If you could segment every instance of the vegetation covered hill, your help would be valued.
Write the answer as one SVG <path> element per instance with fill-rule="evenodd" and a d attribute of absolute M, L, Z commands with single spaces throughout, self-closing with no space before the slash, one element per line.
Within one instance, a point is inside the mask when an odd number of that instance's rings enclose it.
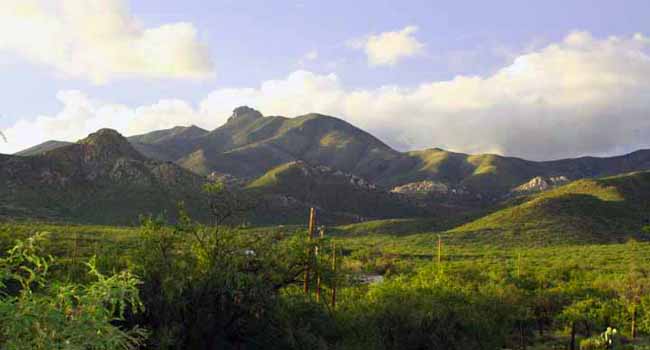
<path fill-rule="evenodd" d="M 200 137 L 205 135 L 209 132 L 196 126 L 192 126 L 186 127 L 178 126 L 170 129 L 160 130 L 141 135 L 132 136 L 128 138 L 135 148 L 144 155 L 150 158 L 166 161 L 174 161 L 193 150 Z"/>
<path fill-rule="evenodd" d="M 316 207 L 319 211 L 319 221 L 324 224 L 347 222 L 355 222 L 381 218 L 441 215 L 444 211 L 420 206 L 397 194 L 386 191 L 357 176 L 324 166 L 313 166 L 301 161 L 280 165 L 248 184 L 246 190 L 261 200 L 262 204 L 256 210 L 257 217 L 265 222 L 277 222 L 278 218 L 284 218 L 280 223 L 302 223 L 310 207 Z M 446 213 L 452 211 L 447 208 Z"/>
<path fill-rule="evenodd" d="M 38 145 L 28 148 L 19 152 L 15 153 L 15 155 L 24 156 L 29 156 L 38 155 L 54 149 L 72 144 L 70 142 L 51 140 L 52 141 L 47 141 Z"/>
<path fill-rule="evenodd" d="M 555 183 L 545 179 L 560 178 L 570 181 L 579 179 L 605 176 L 650 169 L 650 151 L 644 150 L 621 156 L 606 158 L 587 157 L 554 161 L 538 162 L 490 154 L 473 155 L 451 152 L 436 148 L 402 153 L 391 148 L 370 134 L 340 119 L 319 114 L 310 114 L 293 118 L 274 116 L 265 117 L 260 112 L 248 107 L 238 107 L 224 125 L 209 132 L 195 126 L 173 128 L 130 137 L 129 140 L 138 151 L 148 157 L 164 161 L 172 161 L 200 175 L 227 174 L 246 179 L 256 178 L 283 164 L 296 161 L 303 161 L 314 166 L 322 165 L 356 175 L 386 189 L 407 185 L 425 191 L 419 195 L 433 194 L 436 200 L 455 203 L 464 202 L 491 204 L 511 195 L 511 191 L 523 185 L 531 192 L 539 190 L 534 183 Z M 65 143 L 49 142 L 19 153 L 25 155 L 31 155 L 65 145 Z M 432 182 L 434 186 L 420 186 L 423 181 Z M 544 181 L 534 180 L 541 177 Z"/>
<path fill-rule="evenodd" d="M 474 155 L 451 152 L 436 148 L 409 152 L 398 152 L 368 133 L 338 118 L 317 114 L 310 114 L 293 118 L 274 116 L 265 117 L 260 112 L 248 107 L 238 107 L 223 126 L 209 132 L 195 127 L 182 127 L 141 135 L 130 139 L 144 154 L 156 159 L 170 160 L 199 174 L 206 175 L 214 172 L 244 178 L 256 178 L 283 164 L 296 161 L 303 161 L 314 166 L 322 165 L 353 174 L 386 189 L 410 184 L 417 189 L 420 181 L 434 182 L 436 191 L 422 193 L 431 195 L 436 202 L 490 205 L 510 195 L 512 191 L 536 178 L 564 178 L 568 181 L 605 176 L 650 169 L 650 151 L 640 151 L 617 157 L 603 158 L 589 157 L 541 162 L 489 154 Z M 532 193 L 541 189 L 531 185 Z"/>
<path fill-rule="evenodd" d="M 203 201 L 201 190 L 204 179 L 172 163 L 152 160 L 142 156 L 121 134 L 109 129 L 102 129 L 79 142 L 54 149 L 38 155 L 28 157 L 16 156 L 3 156 L 0 160 L 0 210 L 1 217 L 24 217 L 114 224 L 127 223 L 137 223 L 140 214 L 158 214 L 164 211 L 175 214 L 177 202 L 182 201 L 198 213 Z"/>
<path fill-rule="evenodd" d="M 587 242 L 624 241 L 631 237 L 644 237 L 640 230 L 650 222 L 650 172 L 639 172 L 603 178 L 579 180 L 552 190 L 512 201 L 509 206 L 479 219 L 461 226 L 451 231 L 456 234 L 476 237 L 486 240 L 505 241 L 527 244 L 547 244 L 557 242 Z"/>
<path fill-rule="evenodd" d="M 498 208 L 504 200 L 550 190 L 571 181 L 619 174 L 650 169 L 650 151 L 640 151 L 622 156 L 607 158 L 588 157 L 544 162 L 538 162 L 490 154 L 472 155 L 447 151 L 437 148 L 407 152 L 398 152 L 370 134 L 340 119 L 319 114 L 310 114 L 293 118 L 265 116 L 250 107 L 238 107 L 224 125 L 211 131 L 194 126 L 173 128 L 130 137 L 118 143 L 129 162 L 104 159 L 92 163 L 106 174 L 118 164 L 147 164 L 144 174 L 157 167 L 165 167 L 180 172 L 180 167 L 187 169 L 182 176 L 200 183 L 206 176 L 211 179 L 228 178 L 262 194 L 267 212 L 257 217 L 265 223 L 287 223 L 296 212 L 304 216 L 305 207 L 314 206 L 322 208 L 339 221 L 351 222 L 375 219 L 416 217 L 421 216 L 437 219 L 443 217 L 467 217 L 469 213 L 491 211 Z M 40 145 L 19 154 L 36 156 L 23 159 L 16 157 L 4 162 L 4 173 L 20 173 L 27 163 L 36 173 L 44 163 L 65 169 L 74 168 L 66 157 L 56 154 L 83 153 L 80 145 L 52 142 Z M 174 200 L 192 197 L 161 194 L 178 192 L 178 183 L 168 188 L 163 184 L 152 185 L 155 181 L 147 185 L 157 190 L 146 192 L 146 198 L 155 197 L 153 204 L 165 198 L 171 208 Z M 38 192 L 29 186 L 17 187 L 8 182 L 14 196 L 39 199 Z M 16 215 L 22 211 L 27 214 L 30 201 L 22 204 L 5 204 L 6 215 Z M 113 186 L 119 182 L 101 182 L 105 185 L 103 191 L 114 191 L 113 197 L 123 190 L 124 184 Z M 361 190 L 348 182 L 352 177 L 356 183 L 372 184 L 374 188 Z M 43 184 L 35 173 L 25 175 L 33 183 Z M 119 213 L 121 207 L 115 199 L 112 205 Z M 49 185 L 47 191 L 58 191 Z M 138 180 L 152 176 L 136 176 Z M 149 212 L 149 207 L 141 206 L 144 211 Z M 44 208 L 37 200 L 36 207 Z M 84 158 L 78 154 L 71 158 Z M 75 166 L 84 162 L 74 161 Z M 73 173 L 63 176 L 69 179 Z M 50 201 L 50 206 L 59 206 Z"/>

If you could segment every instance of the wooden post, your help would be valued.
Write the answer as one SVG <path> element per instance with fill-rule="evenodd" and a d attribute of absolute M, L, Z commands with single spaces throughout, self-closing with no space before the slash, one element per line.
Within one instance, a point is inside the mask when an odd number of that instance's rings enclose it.
<path fill-rule="evenodd" d="M 441 273 L 442 271 L 442 267 L 441 263 L 442 259 L 442 242 L 441 237 L 442 236 L 438 235 L 438 252 L 437 261 L 438 269 L 438 273 Z"/>
<path fill-rule="evenodd" d="M 307 265 L 305 270 L 304 279 L 304 293 L 307 294 L 309 293 L 310 282 L 310 278 L 311 258 L 312 257 L 311 253 L 311 247 L 308 247 Z M 314 226 L 315 222 L 315 209 L 310 207 L 310 213 L 308 231 L 308 235 L 307 240 L 309 246 L 313 235 Z"/>
<path fill-rule="evenodd" d="M 321 276 L 320 269 L 317 269 L 316 274 L 317 274 L 316 283 L 316 302 L 320 302 L 321 292 Z M 325 234 L 325 229 L 323 226 L 319 231 L 319 239 L 318 244 L 315 248 L 316 262 L 318 267 L 318 265 L 319 261 L 320 245 Z"/>
<path fill-rule="evenodd" d="M 72 257 L 72 261 L 68 269 L 68 279 L 73 281 L 76 282 L 78 281 L 78 270 L 77 266 L 78 248 L 79 233 L 77 232 L 76 231 L 74 238 L 74 243 Z"/>
<path fill-rule="evenodd" d="M 336 296 L 337 288 L 337 261 L 336 244 L 333 240 L 332 245 L 332 268 L 333 270 L 332 289 L 331 306 L 333 311 L 335 310 L 336 306 L 336 300 L 337 294 Z"/>

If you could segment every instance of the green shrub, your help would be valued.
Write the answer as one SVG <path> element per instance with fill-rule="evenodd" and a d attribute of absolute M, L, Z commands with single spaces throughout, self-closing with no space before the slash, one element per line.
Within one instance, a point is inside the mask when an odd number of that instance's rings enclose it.
<path fill-rule="evenodd" d="M 580 350 L 598 350 L 605 349 L 604 343 L 598 338 L 587 338 L 589 339 L 585 339 L 580 342 Z"/>
<path fill-rule="evenodd" d="M 98 272 L 93 258 L 87 265 L 95 281 L 87 285 L 68 284 L 50 280 L 48 273 L 54 258 L 40 255 L 38 247 L 40 235 L 17 243 L 0 262 L 0 347 L 7 350 L 18 349 L 85 349 L 91 350 L 110 349 L 136 349 L 141 345 L 145 337 L 145 332 L 137 327 L 130 330 L 124 330 L 115 324 L 124 321 L 126 312 L 137 312 L 142 310 L 137 287 L 140 282 L 136 277 L 127 272 L 106 276 Z"/>

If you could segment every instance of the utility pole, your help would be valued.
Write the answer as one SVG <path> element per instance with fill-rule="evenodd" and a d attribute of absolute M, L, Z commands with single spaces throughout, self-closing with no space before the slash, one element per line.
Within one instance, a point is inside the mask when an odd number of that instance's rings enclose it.
<path fill-rule="evenodd" d="M 310 280 L 310 274 L 312 254 L 310 243 L 312 238 L 315 224 L 315 208 L 310 208 L 310 212 L 308 230 L 307 235 L 308 233 L 307 241 L 308 245 L 307 256 L 307 262 L 304 277 L 304 284 L 303 286 L 305 294 L 309 294 Z"/>
<path fill-rule="evenodd" d="M 315 255 L 317 266 L 319 266 L 319 260 L 320 246 L 324 237 L 325 233 L 325 228 L 321 227 L 319 231 L 319 239 L 318 244 L 315 248 Z M 316 302 L 320 302 L 321 292 L 321 274 L 320 269 L 317 269 L 316 272 L 317 276 L 316 283 Z"/>
<path fill-rule="evenodd" d="M 331 305 L 333 312 L 336 308 L 336 300 L 337 294 L 336 296 L 337 288 L 337 261 L 336 242 L 332 241 L 332 267 L 333 271 L 332 288 Z"/>
<path fill-rule="evenodd" d="M 440 274 L 442 271 L 442 264 L 441 266 L 442 258 L 442 240 L 440 235 L 438 235 L 438 252 L 437 257 L 438 273 Z"/>

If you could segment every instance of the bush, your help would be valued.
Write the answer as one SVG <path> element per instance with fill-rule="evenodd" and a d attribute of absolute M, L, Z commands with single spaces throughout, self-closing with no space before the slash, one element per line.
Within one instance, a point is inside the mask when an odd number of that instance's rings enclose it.
<path fill-rule="evenodd" d="M 580 350 L 598 350 L 605 349 L 605 346 L 603 342 L 598 338 L 587 338 L 589 339 L 585 339 L 580 342 Z"/>
<path fill-rule="evenodd" d="M 142 344 L 146 333 L 137 327 L 130 330 L 124 330 L 115 324 L 124 321 L 126 312 L 138 312 L 142 309 L 137 286 L 140 282 L 136 277 L 127 272 L 106 276 L 98 272 L 93 259 L 87 265 L 95 281 L 85 286 L 81 285 L 60 283 L 48 279 L 50 266 L 54 262 L 53 258 L 39 255 L 38 245 L 41 235 L 17 243 L 0 262 L 0 345 L 2 349 L 107 349 L 135 349 Z"/>

